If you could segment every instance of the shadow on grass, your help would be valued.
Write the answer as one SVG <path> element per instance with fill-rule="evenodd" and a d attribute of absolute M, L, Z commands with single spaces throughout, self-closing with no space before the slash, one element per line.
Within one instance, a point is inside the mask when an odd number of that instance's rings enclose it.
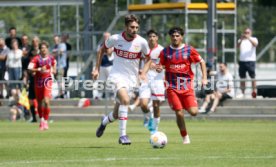
<path fill-rule="evenodd" d="M 112 147 L 100 146 L 89 146 L 87 147 L 59 147 L 61 148 L 74 149 L 105 149 L 114 148 L 116 147 Z"/>

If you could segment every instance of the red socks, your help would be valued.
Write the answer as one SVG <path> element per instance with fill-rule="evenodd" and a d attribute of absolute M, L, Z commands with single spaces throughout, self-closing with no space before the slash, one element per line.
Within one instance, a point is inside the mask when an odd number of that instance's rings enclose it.
<path fill-rule="evenodd" d="M 180 130 L 180 133 L 182 137 L 185 137 L 187 135 L 187 131 L 185 130 Z"/>

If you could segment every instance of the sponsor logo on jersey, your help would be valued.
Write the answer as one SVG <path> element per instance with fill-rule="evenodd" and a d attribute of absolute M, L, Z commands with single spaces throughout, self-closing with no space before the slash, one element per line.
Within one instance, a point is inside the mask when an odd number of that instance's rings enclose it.
<path fill-rule="evenodd" d="M 169 68 L 174 69 L 183 69 L 187 66 L 184 64 L 173 64 L 169 66 L 171 67 Z"/>
<path fill-rule="evenodd" d="M 124 58 L 131 59 L 137 59 L 141 57 L 141 52 L 135 52 L 137 53 L 133 52 L 130 52 L 118 49 L 115 48 L 114 50 L 117 56 Z"/>

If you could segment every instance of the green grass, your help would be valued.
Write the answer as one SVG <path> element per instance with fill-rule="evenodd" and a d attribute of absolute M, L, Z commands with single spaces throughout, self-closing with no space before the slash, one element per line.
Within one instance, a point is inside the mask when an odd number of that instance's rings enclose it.
<path fill-rule="evenodd" d="M 166 133 L 169 143 L 164 149 L 152 149 L 149 143 L 149 133 L 142 125 L 142 121 L 134 120 L 128 120 L 128 134 L 132 141 L 132 145 L 128 146 L 123 146 L 118 144 L 118 121 L 108 126 L 104 135 L 100 138 L 95 138 L 95 131 L 98 125 L 99 121 L 93 121 L 89 122 L 85 121 L 56 121 L 50 125 L 50 130 L 43 132 L 38 132 L 38 125 L 21 122 L 12 123 L 10 122 L 0 122 L 0 166 L 76 166 L 124 166 L 128 167 L 139 166 L 145 167 L 149 166 L 153 166 L 157 167 L 162 166 L 167 167 L 171 166 L 204 167 L 267 167 L 269 166 L 274 167 L 276 163 L 276 125 L 275 121 L 221 121 L 199 120 L 189 120 L 186 122 L 192 143 L 189 145 L 183 145 L 177 128 L 174 120 L 162 120 L 160 126 L 160 130 Z"/>

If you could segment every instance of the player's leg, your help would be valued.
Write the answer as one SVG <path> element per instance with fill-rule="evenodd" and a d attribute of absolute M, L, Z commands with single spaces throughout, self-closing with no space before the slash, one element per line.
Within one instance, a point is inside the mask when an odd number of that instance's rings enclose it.
<path fill-rule="evenodd" d="M 128 89 L 124 87 L 121 87 L 117 92 L 117 96 L 120 102 L 120 105 L 118 110 L 119 128 L 120 133 L 119 144 L 126 145 L 132 144 L 128 137 L 126 133 L 127 122 L 128 118 L 128 109 L 130 101 L 130 98 L 128 93 Z"/>
<path fill-rule="evenodd" d="M 152 129 L 154 129 L 151 131 L 156 131 L 158 130 L 158 126 L 160 122 L 160 105 L 162 101 L 165 101 L 165 92 L 164 81 L 162 80 L 152 80 L 150 85 L 152 94 L 151 93 L 151 98 L 153 102 L 153 110 L 154 116 Z"/>
<path fill-rule="evenodd" d="M 102 119 L 101 123 L 96 132 L 96 136 L 99 137 L 101 137 L 102 136 L 107 125 L 113 122 L 118 119 L 118 112 L 120 104 L 121 103 L 116 102 L 116 104 L 114 106 L 113 111 L 109 113 L 109 114 L 102 117 Z"/>
<path fill-rule="evenodd" d="M 143 124 L 145 127 L 150 127 L 147 125 L 151 125 L 153 120 L 153 112 L 151 111 L 150 110 L 148 106 L 150 99 L 151 95 L 151 91 L 149 85 L 149 83 L 142 83 L 140 87 L 139 88 L 139 92 L 140 106 L 142 110 L 144 115 L 144 119 Z"/>
<path fill-rule="evenodd" d="M 140 104 L 139 93 L 135 94 L 137 93 L 135 93 L 134 103 L 130 105 L 129 106 L 129 110 L 133 112 L 136 108 L 136 107 L 140 106 Z"/>

